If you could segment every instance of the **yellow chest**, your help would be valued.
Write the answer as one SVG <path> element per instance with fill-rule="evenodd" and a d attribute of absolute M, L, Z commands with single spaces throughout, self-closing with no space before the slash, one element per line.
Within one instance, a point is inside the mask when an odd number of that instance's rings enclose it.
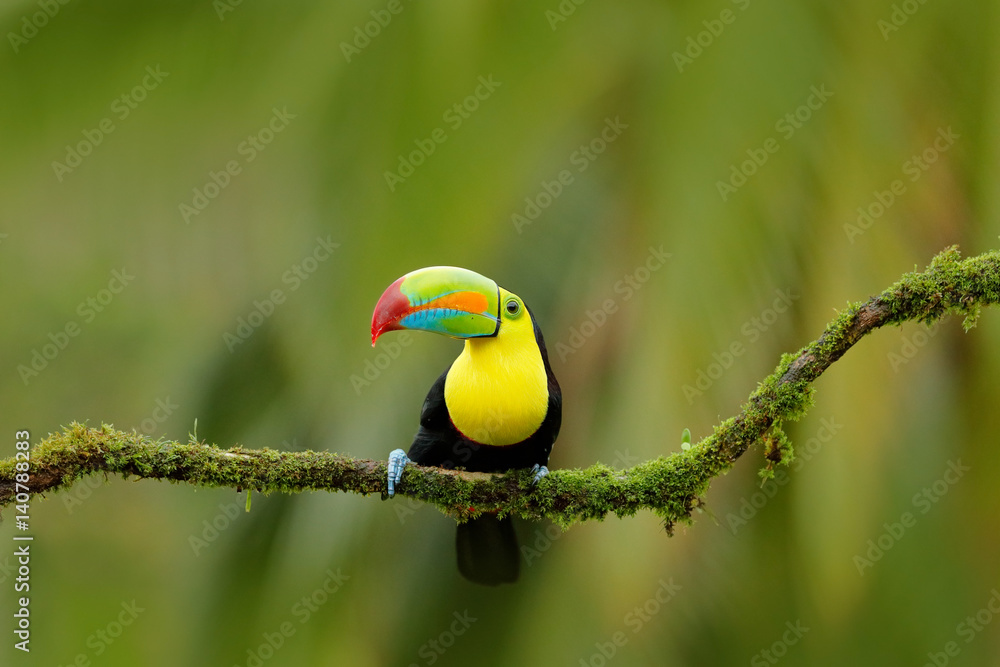
<path fill-rule="evenodd" d="M 545 418 L 548 406 L 547 377 L 539 349 L 534 339 L 533 329 L 502 332 L 497 337 L 466 340 L 465 348 L 448 372 L 445 384 L 445 400 L 452 422 L 461 433 L 472 440 L 486 445 L 503 446 L 521 442 L 535 433 Z"/>

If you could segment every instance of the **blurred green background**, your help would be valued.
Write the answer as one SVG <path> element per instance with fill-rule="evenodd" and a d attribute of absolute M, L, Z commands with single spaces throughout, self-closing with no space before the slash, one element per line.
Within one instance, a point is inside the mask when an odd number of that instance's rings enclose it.
<path fill-rule="evenodd" d="M 564 425 L 550 467 L 624 466 L 678 450 L 683 427 L 700 439 L 737 408 L 780 356 L 813 339 L 846 301 L 866 299 L 952 243 L 970 255 L 997 247 L 1000 230 L 1000 9 L 996 2 L 740 2 L 346 3 L 177 2 L 161 4 L 5 2 L 0 53 L 0 294 L 2 350 L 0 456 L 13 455 L 15 429 L 30 429 L 34 441 L 76 419 L 185 441 L 197 418 L 198 436 L 221 445 L 328 450 L 375 459 L 410 443 L 425 392 L 461 344 L 425 334 L 370 347 L 370 314 L 384 287 L 407 271 L 437 263 L 476 269 L 525 298 L 540 320 L 565 397 Z M 753 449 L 707 494 L 707 512 L 669 538 L 652 514 L 578 525 L 564 534 L 547 524 L 521 526 L 526 557 L 520 584 L 493 590 L 468 585 L 455 571 L 452 521 L 416 502 L 322 493 L 254 498 L 250 514 L 237 492 L 99 477 L 31 504 L 33 649 L 28 657 L 12 648 L 13 551 L 11 509 L 0 529 L 2 663 L 37 665 L 771 665 L 999 664 L 1000 622 L 987 607 L 999 584 L 1000 313 L 993 309 L 969 335 L 950 317 L 930 334 L 919 324 L 875 332 L 820 379 L 814 410 L 788 429 L 801 455 L 779 485 L 760 487 L 761 451 Z"/>

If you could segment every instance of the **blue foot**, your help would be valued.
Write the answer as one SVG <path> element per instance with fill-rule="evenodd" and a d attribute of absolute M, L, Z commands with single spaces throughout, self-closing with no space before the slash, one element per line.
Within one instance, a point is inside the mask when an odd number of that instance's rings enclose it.
<path fill-rule="evenodd" d="M 403 449 L 394 449 L 390 454 L 388 460 L 388 478 L 387 482 L 388 490 L 387 492 L 389 497 L 393 497 L 395 492 L 395 484 L 399 482 L 406 464 L 410 462 Z"/>
<path fill-rule="evenodd" d="M 549 474 L 549 469 L 545 466 L 540 466 L 539 464 L 535 464 L 532 468 L 531 471 L 534 475 L 532 482 L 532 486 L 537 485 L 540 480 L 544 477 Z"/>

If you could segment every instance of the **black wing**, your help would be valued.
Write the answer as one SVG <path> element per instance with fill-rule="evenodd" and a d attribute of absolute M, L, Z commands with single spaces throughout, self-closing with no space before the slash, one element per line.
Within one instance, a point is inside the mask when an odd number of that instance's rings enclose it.
<path fill-rule="evenodd" d="M 470 456 L 469 441 L 464 438 L 452 424 L 445 402 L 444 388 L 448 370 L 442 373 L 429 390 L 421 410 L 420 427 L 408 452 L 408 457 L 417 464 L 450 468 L 462 467 Z"/>
<path fill-rule="evenodd" d="M 538 451 L 536 462 L 540 465 L 547 465 L 552 446 L 558 435 L 561 427 L 562 407 L 561 389 L 552 369 L 548 358 L 547 349 L 542 333 L 533 314 L 529 308 L 529 314 L 531 314 L 536 342 L 539 348 L 548 380 L 548 406 L 546 416 L 538 430 L 528 439 L 535 442 L 535 447 Z"/>

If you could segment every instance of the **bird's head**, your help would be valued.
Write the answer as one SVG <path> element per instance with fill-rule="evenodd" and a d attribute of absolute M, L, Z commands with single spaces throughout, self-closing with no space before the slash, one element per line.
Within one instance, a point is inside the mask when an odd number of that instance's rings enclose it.
<path fill-rule="evenodd" d="M 520 298 L 497 285 L 494 281 L 470 270 L 456 267 L 439 266 L 420 269 L 406 274 L 392 283 L 381 296 L 374 311 L 371 330 L 373 346 L 380 335 L 388 331 L 407 329 L 429 331 L 461 339 L 497 337 L 504 322 L 516 322 L 528 313 Z"/>

